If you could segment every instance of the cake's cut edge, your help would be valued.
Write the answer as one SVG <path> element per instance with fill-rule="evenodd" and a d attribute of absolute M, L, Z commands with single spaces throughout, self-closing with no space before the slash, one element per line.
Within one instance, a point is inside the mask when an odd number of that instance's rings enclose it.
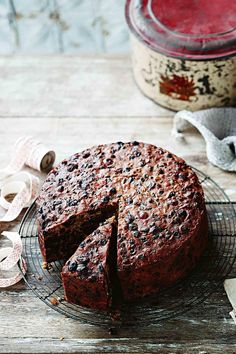
<path fill-rule="evenodd" d="M 115 273 L 114 266 L 115 268 L 113 253 L 114 246 L 116 242 L 117 218 L 114 216 L 104 222 L 86 238 L 83 241 L 78 247 L 76 251 L 65 264 L 62 270 L 61 274 L 66 300 L 71 303 L 90 308 L 101 310 L 108 310 L 111 308 L 114 294 L 113 289 L 114 277 Z"/>
<path fill-rule="evenodd" d="M 113 203 L 89 212 L 85 212 L 78 214 L 72 214 L 67 220 L 62 223 L 57 225 L 57 227 L 43 229 L 41 224 L 38 222 L 38 238 L 41 251 L 44 261 L 49 262 L 60 260 L 66 260 L 74 253 L 81 242 L 91 233 L 99 227 L 99 224 L 103 222 L 116 213 L 118 207 L 117 203 Z"/>

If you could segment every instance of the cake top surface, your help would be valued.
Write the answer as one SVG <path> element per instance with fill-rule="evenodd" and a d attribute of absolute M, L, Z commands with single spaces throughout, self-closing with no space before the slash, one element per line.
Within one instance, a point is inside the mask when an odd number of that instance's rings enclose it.
<path fill-rule="evenodd" d="M 146 257 L 156 257 L 157 253 L 167 254 L 172 248 L 180 246 L 193 232 L 205 209 L 203 192 L 196 175 L 184 160 L 165 150 L 152 145 L 139 142 L 133 142 L 125 143 L 119 142 L 114 144 L 98 145 L 78 153 L 63 161 L 51 171 L 43 185 L 41 193 L 37 201 L 39 208 L 39 223 L 42 231 L 45 235 L 58 225 L 62 224 L 73 216 L 105 209 L 111 207 L 118 212 L 118 231 L 117 235 L 118 253 L 118 267 L 126 267 L 132 263 L 142 264 Z"/>

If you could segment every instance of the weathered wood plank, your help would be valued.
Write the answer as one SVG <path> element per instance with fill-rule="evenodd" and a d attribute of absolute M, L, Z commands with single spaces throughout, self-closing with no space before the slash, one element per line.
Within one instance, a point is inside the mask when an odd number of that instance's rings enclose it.
<path fill-rule="evenodd" d="M 0 308 L 1 312 L 0 318 L 1 322 L 0 339 L 0 345 L 5 338 L 15 338 L 26 337 L 47 339 L 65 337 L 67 340 L 79 338 L 90 339 L 109 339 L 108 330 L 100 327 L 86 325 L 65 317 L 55 312 L 50 308 L 46 306 L 38 299 L 30 295 L 28 291 L 20 293 L 11 292 L 9 296 L 1 296 L 1 304 Z M 235 335 L 235 327 L 233 322 L 227 314 L 231 307 L 226 300 L 226 296 L 221 291 L 207 300 L 203 305 L 198 306 L 190 312 L 167 321 L 158 324 L 154 326 L 122 328 L 118 329 L 115 338 L 137 338 L 150 339 L 157 335 L 160 341 L 178 342 L 181 337 L 183 341 L 199 341 L 203 338 L 206 340 L 220 343 L 224 341 L 226 331 L 229 339 Z M 8 314 L 8 318 L 12 320 L 12 324 L 4 320 L 6 311 Z M 221 305 L 218 308 L 217 303 Z"/>
<path fill-rule="evenodd" d="M 103 339 L 97 340 L 86 340 L 78 338 L 79 339 L 69 340 L 65 339 L 61 342 L 60 339 L 53 338 L 52 340 L 42 340 L 38 338 L 30 339 L 32 338 L 21 338 L 11 339 L 11 344 L 8 343 L 7 339 L 1 343 L 2 353 L 31 353 L 33 348 L 37 348 L 37 353 L 46 354 L 54 352 L 57 353 L 63 353 L 68 352 L 69 347 L 69 353 L 91 353 L 95 352 L 100 353 L 174 353 L 197 353 L 201 354 L 216 353 L 235 353 L 235 347 L 236 343 L 232 335 L 232 340 L 227 346 L 225 344 L 220 344 L 214 341 L 206 341 L 205 339 L 201 340 L 201 343 L 189 342 L 187 345 L 186 342 L 180 342 L 176 345 L 174 345 L 170 342 L 165 343 L 159 342 L 156 338 L 151 344 L 149 340 L 143 340 L 138 338 L 131 340 L 128 338 L 111 339 L 107 341 Z M 15 348 L 18 348 L 16 352 Z"/>
<path fill-rule="evenodd" d="M 131 116 L 141 116 L 145 115 L 150 116 L 156 115 L 163 116 L 170 115 L 169 111 L 156 105 L 148 99 L 143 96 L 134 83 L 131 68 L 131 63 L 129 57 L 113 57 L 109 56 L 108 59 L 101 57 L 50 56 L 32 57 L 9 56 L 0 58 L 0 70 L 1 74 L 0 91 L 0 116 L 16 116 L 20 117 L 29 116 L 55 117 L 82 116 L 105 116 L 109 117 L 114 115 L 122 117 Z"/>

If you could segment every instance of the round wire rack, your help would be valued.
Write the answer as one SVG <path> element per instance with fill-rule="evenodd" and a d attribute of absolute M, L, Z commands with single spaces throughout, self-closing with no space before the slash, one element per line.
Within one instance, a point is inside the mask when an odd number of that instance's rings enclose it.
<path fill-rule="evenodd" d="M 194 168 L 205 193 L 205 198 L 208 217 L 209 231 L 209 246 L 196 267 L 186 278 L 172 287 L 164 290 L 156 295 L 141 302 L 133 304 L 123 304 L 119 312 L 119 319 L 114 322 L 114 317 L 106 313 L 84 308 L 80 306 L 71 304 L 64 300 L 64 294 L 60 274 L 63 263 L 58 261 L 51 263 L 48 269 L 43 269 L 43 261 L 39 247 L 36 222 L 36 204 L 34 203 L 27 211 L 20 225 L 20 234 L 22 238 L 23 246 L 23 255 L 26 260 L 28 267 L 27 275 L 23 278 L 38 298 L 55 310 L 69 317 L 91 324 L 103 326 L 126 325 L 135 325 L 138 323 L 142 325 L 154 324 L 162 320 L 172 318 L 185 312 L 205 300 L 220 286 L 231 270 L 236 258 L 235 246 L 236 244 L 236 234 L 235 225 L 236 215 L 233 205 L 220 187 L 209 177 Z"/>

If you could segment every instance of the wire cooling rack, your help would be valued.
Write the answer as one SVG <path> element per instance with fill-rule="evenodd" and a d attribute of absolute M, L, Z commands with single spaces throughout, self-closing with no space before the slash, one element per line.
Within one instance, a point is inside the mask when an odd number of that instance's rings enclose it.
<path fill-rule="evenodd" d="M 204 190 L 208 217 L 210 239 L 208 248 L 196 268 L 192 271 L 188 277 L 174 286 L 161 292 L 142 302 L 134 304 L 123 304 L 120 310 L 120 317 L 116 324 L 129 325 L 135 325 L 138 323 L 143 325 L 154 324 L 162 320 L 174 317 L 185 312 L 208 298 L 229 274 L 235 261 L 236 253 L 236 231 L 235 227 L 236 221 L 236 215 L 233 205 L 223 191 L 212 179 L 196 169 L 194 169 Z M 114 326 L 114 321 L 109 314 L 84 308 L 80 306 L 67 303 L 64 299 L 64 294 L 60 274 L 61 269 L 63 265 L 60 261 L 51 263 L 51 268 L 44 270 L 42 266 L 43 262 L 38 242 L 36 222 L 36 207 L 35 202 L 27 211 L 20 226 L 20 232 L 23 244 L 23 254 L 27 262 L 28 268 L 27 274 L 24 278 L 26 282 L 35 294 L 40 299 L 55 310 L 69 317 L 91 324 L 103 326 Z"/>

